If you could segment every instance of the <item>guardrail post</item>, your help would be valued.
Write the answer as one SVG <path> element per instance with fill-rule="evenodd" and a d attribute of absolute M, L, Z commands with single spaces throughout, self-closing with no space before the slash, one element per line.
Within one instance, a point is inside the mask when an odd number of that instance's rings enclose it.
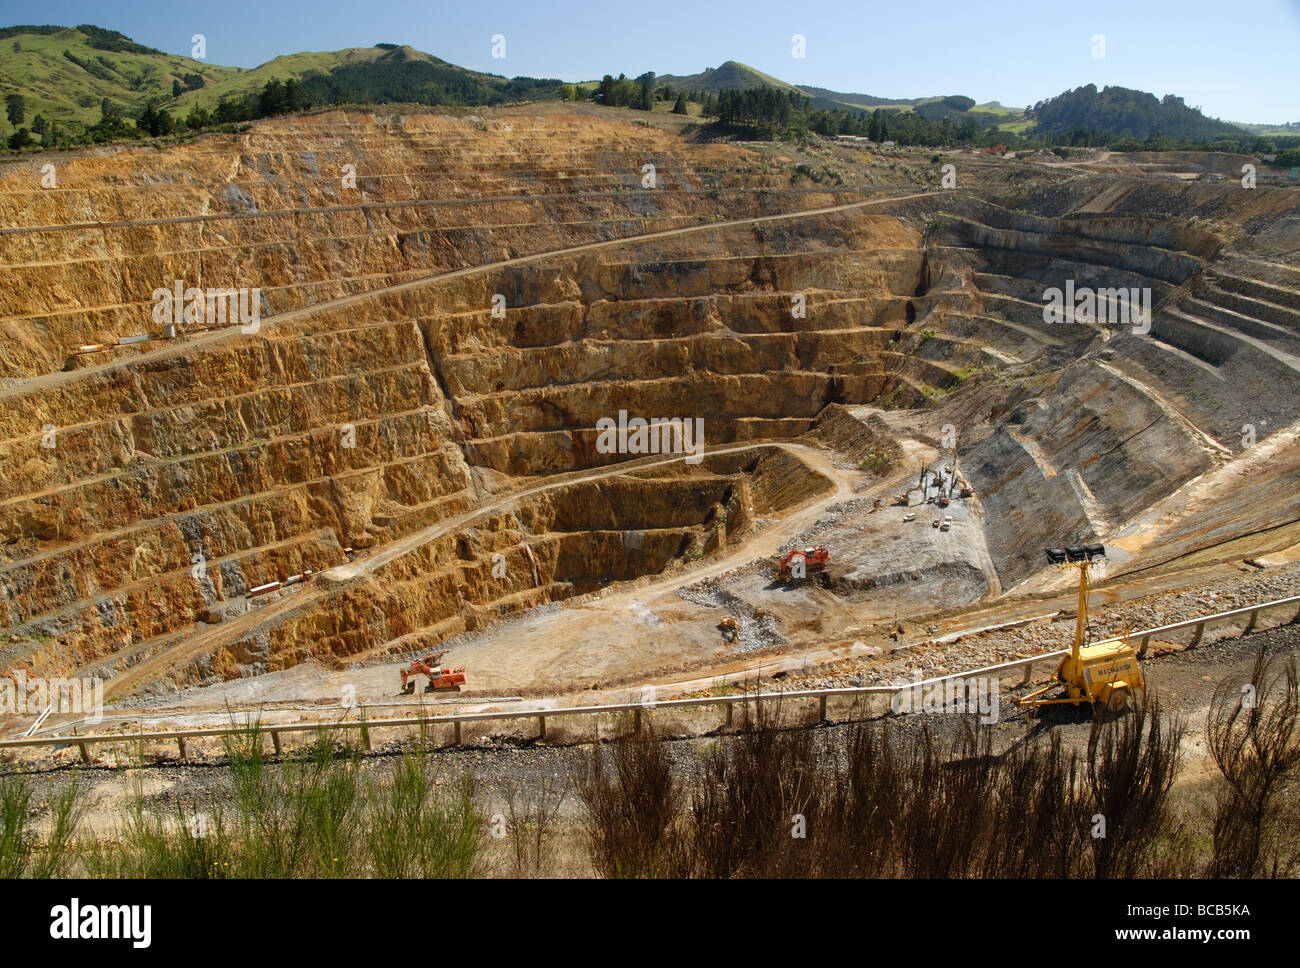
<path fill-rule="evenodd" d="M 1138 657 L 1145 657 L 1148 650 L 1150 639 L 1150 635 L 1144 635 L 1141 640 L 1138 652 Z"/>
<path fill-rule="evenodd" d="M 642 731 L 642 717 L 640 708 L 639 709 L 634 710 L 634 732 L 638 734 Z"/>
<path fill-rule="evenodd" d="M 278 731 L 272 731 L 271 736 L 275 752 L 277 755 L 281 754 L 282 750 L 280 734 Z"/>
<path fill-rule="evenodd" d="M 1259 609 L 1251 610 L 1249 620 L 1242 635 L 1250 635 L 1255 629 L 1257 624 Z"/>
<path fill-rule="evenodd" d="M 453 745 L 460 746 L 462 742 L 462 724 L 458 719 L 454 724 L 454 741 Z"/>
<path fill-rule="evenodd" d="M 543 714 L 538 716 L 539 730 L 539 739 L 546 739 L 546 718 Z"/>
<path fill-rule="evenodd" d="M 87 742 L 79 742 L 78 744 L 83 762 L 89 764 L 91 763 L 91 759 Z"/>
<path fill-rule="evenodd" d="M 819 699 L 819 721 L 823 722 L 827 720 L 827 697 L 823 694 Z"/>
<path fill-rule="evenodd" d="M 1032 661 L 1023 665 L 1023 675 L 1021 684 L 1026 685 L 1030 683 L 1032 675 L 1032 671 L 1034 664 Z"/>
<path fill-rule="evenodd" d="M 1193 648 L 1200 644 L 1204 635 L 1205 622 L 1199 622 L 1196 626 L 1193 638 L 1188 648 Z"/>
<path fill-rule="evenodd" d="M 726 727 L 731 727 L 733 724 L 735 702 L 727 702 L 725 705 L 726 714 L 725 723 Z"/>
<path fill-rule="evenodd" d="M 185 739 L 183 736 L 177 737 L 180 758 L 183 760 L 187 758 L 187 753 Z"/>

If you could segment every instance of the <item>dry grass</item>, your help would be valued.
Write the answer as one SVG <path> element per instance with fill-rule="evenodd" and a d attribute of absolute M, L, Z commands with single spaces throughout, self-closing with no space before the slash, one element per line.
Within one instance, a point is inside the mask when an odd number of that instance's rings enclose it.
<path fill-rule="evenodd" d="M 1280 796 L 1285 780 L 1293 777 L 1300 758 L 1300 682 L 1294 657 L 1282 662 L 1262 649 L 1256 657 L 1248 683 L 1225 678 L 1216 688 L 1207 721 L 1207 738 L 1211 754 L 1222 776 L 1214 807 L 1213 834 L 1214 858 L 1208 873 L 1216 877 L 1278 877 L 1295 868 L 1300 852 L 1297 842 L 1300 826 L 1295 808 Z"/>

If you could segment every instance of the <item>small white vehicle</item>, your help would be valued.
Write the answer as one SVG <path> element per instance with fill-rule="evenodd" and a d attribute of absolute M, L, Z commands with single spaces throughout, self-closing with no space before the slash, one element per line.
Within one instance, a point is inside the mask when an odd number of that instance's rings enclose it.
<path fill-rule="evenodd" d="M 903 523 L 907 523 L 913 521 L 918 515 L 914 512 L 910 512 L 903 517 Z"/>
<path fill-rule="evenodd" d="M 942 524 L 940 526 L 940 530 L 945 532 L 949 531 L 953 521 L 952 517 L 950 515 L 944 517 Z"/>

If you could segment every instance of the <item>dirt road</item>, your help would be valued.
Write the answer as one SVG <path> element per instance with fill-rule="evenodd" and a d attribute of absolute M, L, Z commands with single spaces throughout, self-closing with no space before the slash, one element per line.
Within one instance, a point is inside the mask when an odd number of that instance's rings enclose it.
<path fill-rule="evenodd" d="M 226 643 L 234 642 L 261 627 L 321 602 L 348 584 L 365 579 L 390 562 L 438 538 L 465 528 L 470 522 L 503 509 L 520 500 L 554 489 L 686 461 L 691 455 L 683 454 L 674 457 L 626 462 L 598 470 L 567 474 L 487 501 L 472 510 L 446 519 L 380 549 L 376 553 L 321 573 L 314 586 L 302 586 L 256 610 L 202 632 L 182 644 L 143 661 L 107 681 L 105 699 L 119 698 Z M 838 469 L 828 456 L 808 446 L 787 442 L 751 442 L 714 449 L 710 453 L 720 455 L 776 446 L 800 458 L 835 483 L 833 492 L 790 516 L 783 525 L 723 559 L 656 587 L 666 592 L 736 566 L 738 558 L 770 553 L 793 534 L 810 524 L 825 507 L 852 494 L 852 483 L 859 475 Z"/>

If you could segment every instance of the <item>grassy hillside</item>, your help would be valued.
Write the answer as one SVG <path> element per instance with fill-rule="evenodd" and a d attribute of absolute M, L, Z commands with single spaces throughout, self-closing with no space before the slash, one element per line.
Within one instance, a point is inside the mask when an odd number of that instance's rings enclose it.
<path fill-rule="evenodd" d="M 296 108 L 342 103 L 490 104 L 559 96 L 560 81 L 504 77 L 467 70 L 407 46 L 388 44 L 326 52 L 302 52 L 280 56 L 251 70 L 213 65 L 139 45 L 118 33 L 83 24 L 74 28 L 27 26 L 0 29 L 0 97 L 19 93 L 25 101 L 25 128 L 39 115 L 76 134 L 99 121 L 105 98 L 124 118 L 135 118 L 151 103 L 180 123 L 197 107 L 213 113 L 222 99 L 245 106 L 239 117 L 258 117 L 254 102 L 270 80 L 294 81 L 298 88 Z M 7 123 L 0 133 L 13 130 Z"/>
<path fill-rule="evenodd" d="M 374 55 L 384 52 L 373 48 L 352 48 L 346 50 L 327 52 L 302 52 L 280 56 L 252 69 L 223 68 L 228 74 L 222 79 L 195 90 L 185 92 L 178 98 L 169 98 L 162 106 L 182 116 L 196 105 L 213 110 L 222 97 L 239 98 L 259 90 L 274 77 L 281 80 L 298 79 L 312 70 L 327 72 L 345 63 L 374 61 Z"/>
<path fill-rule="evenodd" d="M 163 106 L 184 117 L 195 105 L 213 110 L 222 97 L 237 99 L 261 90 L 270 79 L 295 80 L 314 103 L 372 102 L 377 103 L 408 102 L 430 104 L 491 104 L 506 100 L 552 96 L 561 82 L 520 78 L 511 79 L 465 69 L 408 46 L 386 45 L 329 52 L 306 52 L 280 56 L 264 64 L 203 88 L 184 93 Z"/>
<path fill-rule="evenodd" d="M 717 94 L 724 90 L 740 90 L 766 86 L 801 94 L 807 93 L 793 85 L 735 61 L 728 61 L 717 68 L 709 68 L 697 74 L 684 76 L 666 75 L 656 76 L 655 86 L 668 86 L 676 90 L 692 90 L 703 93 Z"/>
<path fill-rule="evenodd" d="M 569 88 L 557 80 L 505 77 L 468 70 L 407 46 L 388 44 L 334 51 L 288 53 L 252 69 L 214 65 L 140 45 L 121 34 L 90 25 L 74 27 L 28 26 L 0 28 L 0 96 L 21 95 L 25 103 L 22 126 L 31 128 L 37 115 L 61 128 L 45 145 L 63 146 L 135 137 L 141 130 L 163 135 L 181 125 L 197 109 L 202 116 L 191 120 L 191 127 L 231 123 L 323 105 L 355 103 L 411 103 L 431 105 L 486 105 L 561 97 Z M 897 117 L 893 135 L 928 144 L 945 143 L 956 132 L 996 134 L 1065 139 L 1074 144 L 1158 137 L 1187 141 L 1248 136 L 1246 131 L 1202 115 L 1172 95 L 1159 100 L 1143 92 L 1087 85 L 1022 110 L 991 101 L 981 105 L 962 95 L 893 99 L 790 84 L 734 60 L 694 75 L 654 77 L 654 88 L 693 91 L 711 101 L 723 92 L 769 88 L 811 100 L 812 111 L 824 115 L 811 129 L 831 134 L 879 110 Z M 98 125 L 105 101 L 121 119 Z M 134 125 L 148 105 L 171 115 L 160 119 L 153 110 Z M 293 84 L 264 94 L 272 79 Z M 577 85 L 581 97 L 591 94 L 595 82 Z M 0 138 L 16 127 L 0 119 Z M 699 116 L 700 104 L 691 103 L 687 113 Z M 672 105 L 655 104 L 654 109 L 668 111 Z"/>
<path fill-rule="evenodd" d="M 242 73 L 236 68 L 222 67 L 144 47 L 115 32 L 86 25 L 72 28 L 23 26 L 0 29 L 0 94 L 21 94 L 26 102 L 27 125 L 38 112 L 50 121 L 92 123 L 99 119 L 102 100 L 106 97 L 129 115 L 153 98 L 171 98 L 174 80 L 184 82 L 185 74 L 202 76 L 204 85 L 222 83 Z M 4 130 L 10 130 L 6 119 Z"/>

